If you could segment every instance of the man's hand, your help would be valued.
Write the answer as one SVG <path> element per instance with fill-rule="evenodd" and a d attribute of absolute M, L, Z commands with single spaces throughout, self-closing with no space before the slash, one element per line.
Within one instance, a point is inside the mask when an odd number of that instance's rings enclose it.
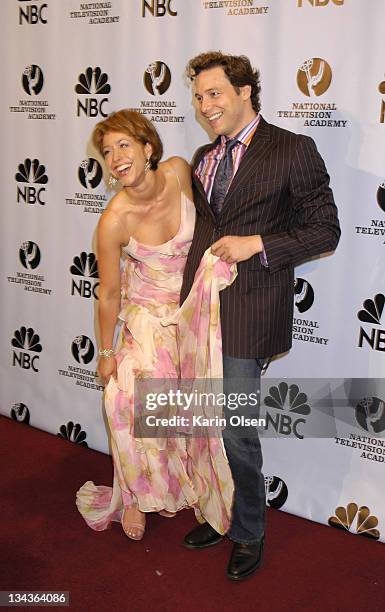
<path fill-rule="evenodd" d="M 222 260 L 228 263 L 235 263 L 247 260 L 247 259 L 264 250 L 262 239 L 260 235 L 253 235 L 251 236 L 225 236 L 214 243 L 211 248 L 211 252 Z"/>

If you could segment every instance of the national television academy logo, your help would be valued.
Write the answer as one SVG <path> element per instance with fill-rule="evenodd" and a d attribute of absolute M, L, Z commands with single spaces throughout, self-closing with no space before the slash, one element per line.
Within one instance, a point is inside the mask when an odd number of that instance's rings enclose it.
<path fill-rule="evenodd" d="M 15 403 L 12 408 L 10 413 L 11 415 L 12 420 L 23 423 L 28 425 L 30 421 L 30 413 L 28 407 L 23 403 Z"/>
<path fill-rule="evenodd" d="M 278 509 L 282 507 L 285 503 L 287 499 L 288 495 L 288 489 L 286 484 L 281 478 L 274 476 L 264 476 L 265 484 L 266 504 L 274 509 Z"/>
<path fill-rule="evenodd" d="M 42 69 L 37 65 L 33 64 L 26 67 L 23 73 L 22 78 L 22 85 L 25 92 L 30 96 L 34 95 L 38 95 L 41 91 L 43 87 L 44 81 L 44 77 Z"/>
<path fill-rule="evenodd" d="M 385 402 L 381 399 L 372 395 L 371 397 L 366 397 L 360 400 L 356 407 L 355 413 L 357 422 L 365 431 L 374 436 L 377 436 L 385 430 Z"/>
<path fill-rule="evenodd" d="M 380 208 L 385 212 L 385 179 L 379 186 L 377 192 L 377 202 Z"/>
<path fill-rule="evenodd" d="M 79 335 L 73 340 L 71 347 L 71 351 L 74 358 L 79 364 L 89 364 L 94 357 L 95 351 L 93 343 L 89 337 L 85 335 Z"/>
<path fill-rule="evenodd" d="M 163 95 L 169 88 L 171 81 L 171 73 L 169 68 L 163 61 L 156 61 L 149 64 L 146 69 L 144 75 L 144 84 L 147 91 L 152 95 Z"/>
<path fill-rule="evenodd" d="M 100 164 L 96 159 L 92 158 L 87 159 L 82 161 L 78 169 L 78 177 L 81 184 L 84 188 L 89 190 L 94 189 L 99 185 L 102 179 L 103 173 L 102 168 Z"/>
<path fill-rule="evenodd" d="M 41 259 L 41 255 L 39 246 L 35 243 L 31 241 L 25 241 L 21 246 L 19 250 L 19 256 L 20 262 L 24 268 L 28 270 L 32 270 L 38 267 Z"/>
<path fill-rule="evenodd" d="M 332 76 L 332 71 L 330 66 L 327 61 L 321 58 L 316 57 L 305 60 L 299 68 L 297 74 L 297 85 L 303 94 L 309 97 L 318 97 L 325 93 L 331 84 Z"/>
<path fill-rule="evenodd" d="M 294 283 L 295 303 L 297 310 L 301 313 L 305 312 L 310 309 L 314 302 L 314 291 L 310 283 L 306 280 L 300 277 L 296 278 Z"/>
<path fill-rule="evenodd" d="M 380 112 L 380 116 L 379 120 L 381 124 L 385 122 L 385 100 L 383 99 L 381 101 Z M 385 95 L 385 80 L 384 80 L 379 84 L 378 89 L 381 95 Z"/>

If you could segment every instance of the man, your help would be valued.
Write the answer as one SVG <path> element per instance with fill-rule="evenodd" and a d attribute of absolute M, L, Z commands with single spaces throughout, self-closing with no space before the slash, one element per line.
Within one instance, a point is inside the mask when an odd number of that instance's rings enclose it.
<path fill-rule="evenodd" d="M 288 350 L 292 342 L 294 279 L 294 266 L 313 256 L 335 249 L 340 235 L 337 213 L 324 163 L 311 138 L 290 132 L 269 124 L 260 116 L 259 73 L 252 68 L 247 57 L 210 52 L 199 55 L 189 62 L 187 72 L 193 83 L 194 96 L 201 117 L 218 137 L 215 142 L 199 148 L 193 159 L 193 181 L 197 220 L 194 236 L 185 271 L 181 300 L 185 300 L 204 251 L 211 245 L 213 253 L 229 263 L 237 262 L 238 278 L 221 295 L 221 315 L 225 390 L 244 391 L 244 379 L 249 393 L 258 387 L 261 369 L 268 358 Z M 264 540 L 265 494 L 260 443 L 257 435 L 240 435 L 231 429 L 224 432 L 224 441 L 235 487 L 232 522 L 228 537 L 235 543 L 226 573 L 230 579 L 240 580 L 254 572 L 261 564 Z M 216 544 L 223 538 L 207 522 L 188 533 L 184 541 L 186 548 L 202 548 Z M 250 405 L 238 410 L 250 415 L 257 410 Z"/>

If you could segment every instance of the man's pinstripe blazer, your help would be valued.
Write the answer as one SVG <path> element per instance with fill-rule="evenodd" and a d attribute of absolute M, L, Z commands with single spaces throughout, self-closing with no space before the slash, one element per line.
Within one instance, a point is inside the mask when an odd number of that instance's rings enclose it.
<path fill-rule="evenodd" d="M 340 234 L 337 212 L 324 163 L 311 138 L 293 133 L 269 124 L 261 117 L 260 123 L 233 179 L 225 199 L 221 213 L 216 218 L 211 209 L 202 185 L 194 171 L 205 154 L 214 144 L 209 144 L 198 149 L 193 159 L 193 187 L 197 218 L 192 245 L 187 259 L 180 301 L 185 299 L 192 285 L 195 273 L 205 250 L 222 236 L 231 235 L 243 236 L 261 234 L 269 267 L 264 267 L 258 254 L 238 264 L 238 276 L 234 283 L 221 292 L 221 316 L 224 354 L 239 358 L 269 357 L 288 350 L 291 346 L 294 296 L 294 266 L 312 257 L 336 248 Z"/>

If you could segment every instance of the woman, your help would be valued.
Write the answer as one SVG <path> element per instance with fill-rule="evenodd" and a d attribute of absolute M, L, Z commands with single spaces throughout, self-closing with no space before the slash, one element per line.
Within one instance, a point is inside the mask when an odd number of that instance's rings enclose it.
<path fill-rule="evenodd" d="M 220 440 L 195 440 L 177 436 L 168 438 L 140 438 L 134 427 L 135 379 L 158 378 L 176 379 L 181 376 L 182 363 L 177 343 L 177 324 L 179 297 L 184 268 L 194 229 L 195 211 L 192 201 L 190 167 L 182 158 L 173 157 L 161 163 L 162 143 L 153 125 L 141 114 L 128 110 L 120 110 L 95 126 L 92 140 L 103 156 L 112 181 L 119 181 L 121 189 L 110 201 L 99 222 L 97 233 L 99 279 L 99 309 L 100 343 L 98 372 L 106 383 L 105 406 L 110 429 L 114 472 L 113 488 L 96 486 L 88 481 L 77 493 L 77 505 L 88 525 L 96 530 L 106 529 L 112 520 L 120 521 L 127 536 L 137 541 L 143 537 L 147 512 L 158 512 L 165 516 L 174 516 L 175 512 L 185 507 L 194 507 L 197 515 L 211 518 L 219 531 L 224 532 L 228 527 L 231 499 L 231 477 Z M 115 328 L 119 318 L 122 323 L 115 350 L 113 346 Z M 183 312 L 191 314 L 191 298 Z M 191 316 L 187 314 L 182 325 L 190 325 Z M 191 351 L 187 358 L 191 365 Z"/>

